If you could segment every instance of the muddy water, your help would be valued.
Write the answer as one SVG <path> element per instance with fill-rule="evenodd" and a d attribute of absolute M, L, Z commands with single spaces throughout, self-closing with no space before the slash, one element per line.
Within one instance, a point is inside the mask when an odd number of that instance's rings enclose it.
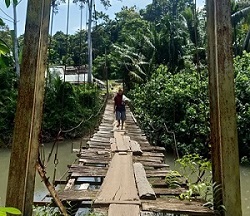
<path fill-rule="evenodd" d="M 67 165 L 73 163 L 76 158 L 76 154 L 71 152 L 72 148 L 79 148 L 80 140 L 76 140 L 72 141 L 64 141 L 59 143 L 59 147 L 58 152 L 59 163 L 57 167 L 56 179 L 59 179 L 67 170 Z M 243 216 L 250 216 L 250 166 L 241 166 L 240 173 L 241 171 L 241 186 L 242 202 Z M 7 182 L 9 161 L 10 155 L 10 150 L 6 149 L 0 149 L 0 206 L 4 205 L 5 201 Z M 34 200 L 40 200 L 48 193 L 46 188 L 41 181 L 39 176 L 37 174 L 36 181 L 35 193 Z M 54 166 L 53 162 L 54 158 L 54 153 L 53 153 L 47 168 L 47 176 L 49 176 L 52 181 L 54 170 Z M 172 155 L 168 155 L 166 161 L 167 165 L 168 163 L 173 170 L 174 164 L 174 159 Z M 50 143 L 45 145 L 45 151 L 47 157 L 51 149 L 52 144 Z"/>
<path fill-rule="evenodd" d="M 76 153 L 72 153 L 72 149 L 74 148 L 79 149 L 80 140 L 76 140 L 72 141 L 60 141 L 58 145 L 58 164 L 56 170 L 56 179 L 58 179 L 62 177 L 67 171 L 67 165 L 72 164 L 76 158 Z M 5 205 L 6 189 L 7 187 L 8 171 L 10 155 L 10 150 L 6 149 L 0 149 L 0 206 L 1 206 Z M 36 178 L 36 182 L 35 189 L 34 200 L 38 201 L 42 199 L 48 192 L 46 188 L 43 183 L 42 183 L 39 175 L 37 173 Z M 46 172 L 47 170 L 47 176 L 49 176 L 51 181 L 52 181 L 54 172 L 54 163 L 55 149 L 47 166 Z M 44 147 L 44 151 L 47 159 L 52 147 L 52 143 L 47 143 Z M 65 179 L 66 175 L 64 178 Z"/>

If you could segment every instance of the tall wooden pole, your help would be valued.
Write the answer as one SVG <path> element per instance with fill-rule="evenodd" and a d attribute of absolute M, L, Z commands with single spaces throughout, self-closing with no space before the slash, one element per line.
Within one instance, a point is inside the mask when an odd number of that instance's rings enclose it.
<path fill-rule="evenodd" d="M 24 44 L 23 55 L 21 69 L 20 83 L 17 108 L 16 114 L 11 156 L 7 191 L 6 206 L 16 207 L 22 211 L 24 216 L 28 216 L 32 215 L 32 206 L 33 202 L 36 168 L 36 164 L 38 156 L 39 136 L 41 127 L 43 102 L 44 96 L 45 74 L 48 38 L 50 11 L 51 0 L 43 0 L 39 1 L 35 0 L 29 0 L 28 4 Z"/>
<path fill-rule="evenodd" d="M 92 67 L 93 61 L 92 57 L 93 59 L 92 48 L 92 37 L 91 33 L 92 27 L 92 14 L 93 4 L 93 0 L 88 0 L 89 19 L 88 20 L 88 82 L 91 83 L 92 81 Z"/>
<path fill-rule="evenodd" d="M 223 214 L 227 216 L 242 216 L 241 205 L 240 180 L 239 165 L 238 143 L 236 117 L 236 112 L 234 86 L 234 74 L 232 48 L 232 30 L 231 21 L 230 0 L 207 0 L 208 36 L 208 52 L 209 74 L 210 100 L 210 113 L 211 133 L 213 180 L 222 186 L 222 192 L 221 197 L 215 197 L 215 206 L 217 207 L 221 204 L 225 206 L 226 210 Z M 220 202 L 220 198 L 222 198 L 222 202 Z"/>
<path fill-rule="evenodd" d="M 17 10 L 17 5 L 14 1 L 13 3 L 13 11 L 14 19 L 13 23 L 14 27 L 14 54 L 15 63 L 16 73 L 19 78 L 20 74 L 20 67 L 19 63 L 18 50 L 18 45 L 17 30 L 17 13 L 16 8 Z"/>

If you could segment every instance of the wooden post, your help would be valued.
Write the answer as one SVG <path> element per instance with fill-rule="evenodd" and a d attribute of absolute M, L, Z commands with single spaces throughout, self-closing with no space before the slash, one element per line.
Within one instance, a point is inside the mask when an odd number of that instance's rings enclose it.
<path fill-rule="evenodd" d="M 24 216 L 28 216 L 32 215 L 32 206 L 33 202 L 36 168 L 36 164 L 38 156 L 39 136 L 41 127 L 44 93 L 45 75 L 49 24 L 50 12 L 50 8 L 51 0 L 43 0 L 39 1 L 35 0 L 29 0 L 28 2 L 26 26 L 25 33 L 23 55 L 21 69 L 20 83 L 14 131 L 10 163 L 8 184 L 7 191 L 6 206 L 10 206 L 15 207 L 21 210 Z"/>
<path fill-rule="evenodd" d="M 217 207 L 221 204 L 225 206 L 226 209 L 225 216 L 242 216 L 241 205 L 240 182 L 239 165 L 238 142 L 237 132 L 235 99 L 234 86 L 234 74 L 232 48 L 232 34 L 230 4 L 230 0 L 222 0 L 218 1 L 214 0 L 207 0 L 208 36 L 208 51 L 210 99 L 210 113 L 211 133 L 212 155 L 213 181 L 222 185 L 221 203 L 220 201 L 220 197 L 215 198 L 215 206 Z"/>

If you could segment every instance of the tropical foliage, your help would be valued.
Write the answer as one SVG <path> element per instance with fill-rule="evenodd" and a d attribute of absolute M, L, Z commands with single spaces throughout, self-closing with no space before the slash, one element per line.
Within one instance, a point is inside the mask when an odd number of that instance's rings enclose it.
<path fill-rule="evenodd" d="M 208 75 L 206 58 L 206 18 L 204 9 L 196 9 L 195 1 L 154 0 L 146 8 L 138 11 L 136 7 L 122 7 L 113 20 L 103 12 L 94 11 L 94 20 L 97 21 L 92 30 L 94 67 L 93 71 L 95 76 L 100 79 L 116 79 L 123 80 L 125 88 L 133 100 L 132 104 L 134 111 L 147 135 L 153 144 L 166 146 L 168 148 L 177 149 L 181 156 L 188 153 L 197 153 L 210 158 L 209 122 L 208 81 Z M 249 37 L 249 2 L 244 0 L 232 0 L 233 43 L 235 58 L 235 75 L 240 149 L 240 156 L 245 159 L 250 158 L 250 149 L 247 144 L 249 140 L 248 124 L 250 120 L 249 109 L 249 94 L 248 90 L 249 74 Z M 95 107 L 99 97 L 95 90 L 63 83 L 58 79 L 53 79 L 46 87 L 46 93 L 43 132 L 45 138 L 55 135 L 60 128 L 64 130 L 74 125 L 82 119 L 86 119 L 91 113 L 90 107 Z M 1 93 L 0 101 L 3 105 L 0 110 L 1 114 L 0 120 L 1 140 L 6 143 L 10 138 L 13 124 L 17 91 L 17 81 L 13 69 L 11 34 L 6 25 L 0 20 L 1 29 L 0 33 L 6 41 L 0 41 L 0 78 L 6 80 L 0 89 Z M 77 66 L 87 64 L 87 32 L 83 30 L 71 35 L 65 35 L 62 31 L 50 36 L 49 56 L 48 58 L 51 65 L 68 65 Z M 65 1 L 52 1 L 55 12 L 61 13 L 57 6 Z M 89 4 L 87 0 L 79 1 L 75 0 L 76 4 Z M 108 7 L 111 2 L 102 0 L 103 4 Z M 22 46 L 22 35 L 18 40 Z M 6 0 L 7 5 L 11 1 Z"/>

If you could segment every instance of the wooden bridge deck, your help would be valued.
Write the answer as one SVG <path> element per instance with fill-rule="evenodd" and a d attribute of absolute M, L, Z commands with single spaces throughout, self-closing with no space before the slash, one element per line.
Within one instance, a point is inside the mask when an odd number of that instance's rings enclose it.
<path fill-rule="evenodd" d="M 113 103 L 109 100 L 104 113 L 103 118 L 98 130 L 87 143 L 88 148 L 79 150 L 78 155 L 79 159 L 78 164 L 71 164 L 69 171 L 69 178 L 67 182 L 56 182 L 59 184 L 66 184 L 63 191 L 59 191 L 59 196 L 62 201 L 70 201 L 76 203 L 78 207 L 92 207 L 95 212 L 110 216 L 136 216 L 153 215 L 157 212 L 177 214 L 194 215 L 214 215 L 214 212 L 204 207 L 202 202 L 191 201 L 181 201 L 177 198 L 182 192 L 186 191 L 184 182 L 183 187 L 175 189 L 168 188 L 168 185 L 164 181 L 166 174 L 170 172 L 169 166 L 164 163 L 164 148 L 160 147 L 151 146 L 140 128 L 136 125 L 135 120 L 128 108 L 125 130 L 123 131 L 116 129 L 114 122 Z"/>

